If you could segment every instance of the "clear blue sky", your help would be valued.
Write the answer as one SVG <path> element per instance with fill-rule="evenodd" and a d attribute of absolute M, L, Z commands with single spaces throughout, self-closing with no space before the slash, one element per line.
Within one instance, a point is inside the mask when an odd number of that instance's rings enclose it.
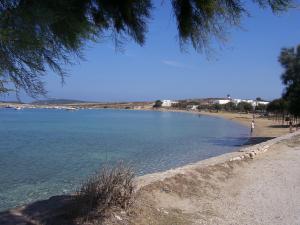
<path fill-rule="evenodd" d="M 237 98 L 254 98 L 258 96 L 270 100 L 280 96 L 283 89 L 280 79 L 282 70 L 278 62 L 278 56 L 282 47 L 290 47 L 300 44 L 300 31 L 299 27 L 300 15 L 300 9 L 295 9 L 280 15 L 274 15 L 268 10 L 263 10 L 253 5 L 249 5 L 251 16 L 243 19 L 241 24 L 242 29 L 230 29 L 227 44 L 220 46 L 213 44 L 214 53 L 208 56 L 196 53 L 193 49 L 189 49 L 188 53 L 181 51 L 178 42 L 175 21 L 171 13 L 169 2 L 165 0 L 162 6 L 159 0 L 153 13 L 153 18 L 150 22 L 146 43 L 142 48 L 131 41 L 124 44 L 125 53 L 115 52 L 113 43 L 108 41 L 96 44 L 90 44 L 84 51 L 86 60 L 68 68 L 69 77 L 66 78 L 66 84 L 62 86 L 58 77 L 50 71 L 45 79 L 49 97 L 98 101 L 137 101 L 163 99 L 175 99 L 213 97 L 222 97 L 228 94 Z M 31 101 L 25 95 L 21 93 L 21 101 Z M 1 98 L 10 101 L 13 96 Z"/>

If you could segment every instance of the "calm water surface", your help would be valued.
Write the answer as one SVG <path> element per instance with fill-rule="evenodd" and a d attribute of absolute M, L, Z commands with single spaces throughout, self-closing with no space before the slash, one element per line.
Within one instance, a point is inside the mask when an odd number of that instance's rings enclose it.
<path fill-rule="evenodd" d="M 132 163 L 138 174 L 142 174 L 165 170 L 232 151 L 240 145 L 244 143 L 248 135 L 248 129 L 236 123 L 218 118 L 181 113 L 141 111 L 111 110 L 87 110 L 73 111 L 37 109 L 32 110 L 28 109 L 22 110 L 0 109 L 0 211 L 23 204 L 55 195 L 72 192 L 85 179 L 105 163 L 113 163 L 121 160 Z"/>

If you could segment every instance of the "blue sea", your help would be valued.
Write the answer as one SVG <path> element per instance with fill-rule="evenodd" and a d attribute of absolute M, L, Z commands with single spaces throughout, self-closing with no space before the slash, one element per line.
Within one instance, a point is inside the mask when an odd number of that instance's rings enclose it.
<path fill-rule="evenodd" d="M 245 142 L 248 137 L 248 128 L 234 122 L 219 118 L 182 113 L 146 111 L 116 110 L 85 110 L 71 111 L 48 109 L 26 109 L 22 110 L 0 109 L 0 211 L 48 197 L 73 192 L 79 185 L 104 164 L 112 164 L 119 161 L 129 162 L 134 168 L 137 175 L 161 171 L 191 163 L 214 156 L 233 151 Z"/>

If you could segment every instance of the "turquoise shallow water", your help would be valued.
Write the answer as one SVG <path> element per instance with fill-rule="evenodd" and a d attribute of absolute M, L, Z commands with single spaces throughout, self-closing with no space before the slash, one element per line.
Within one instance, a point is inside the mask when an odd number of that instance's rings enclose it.
<path fill-rule="evenodd" d="M 37 200 L 47 198 L 51 196 L 74 191 L 79 184 L 105 163 L 112 163 L 122 160 L 131 163 L 139 175 L 173 168 L 232 151 L 245 142 L 248 136 L 248 129 L 236 123 L 219 118 L 200 116 L 183 113 L 115 110 L 84 110 L 74 111 L 35 109 L 18 110 L 0 109 L 0 211 Z"/>

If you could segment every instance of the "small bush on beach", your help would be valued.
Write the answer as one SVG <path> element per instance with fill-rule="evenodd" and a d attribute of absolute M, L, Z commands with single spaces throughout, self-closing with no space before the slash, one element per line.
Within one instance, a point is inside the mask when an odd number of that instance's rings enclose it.
<path fill-rule="evenodd" d="M 114 210 L 126 209 L 132 201 L 133 194 L 134 190 L 134 186 L 133 182 L 134 178 L 134 174 L 133 170 L 130 166 L 120 163 L 115 166 L 107 166 L 103 168 L 96 174 L 88 179 L 81 187 L 74 196 L 72 215 L 73 218 L 79 218 L 82 220 L 91 220 L 103 218 L 109 215 Z"/>

